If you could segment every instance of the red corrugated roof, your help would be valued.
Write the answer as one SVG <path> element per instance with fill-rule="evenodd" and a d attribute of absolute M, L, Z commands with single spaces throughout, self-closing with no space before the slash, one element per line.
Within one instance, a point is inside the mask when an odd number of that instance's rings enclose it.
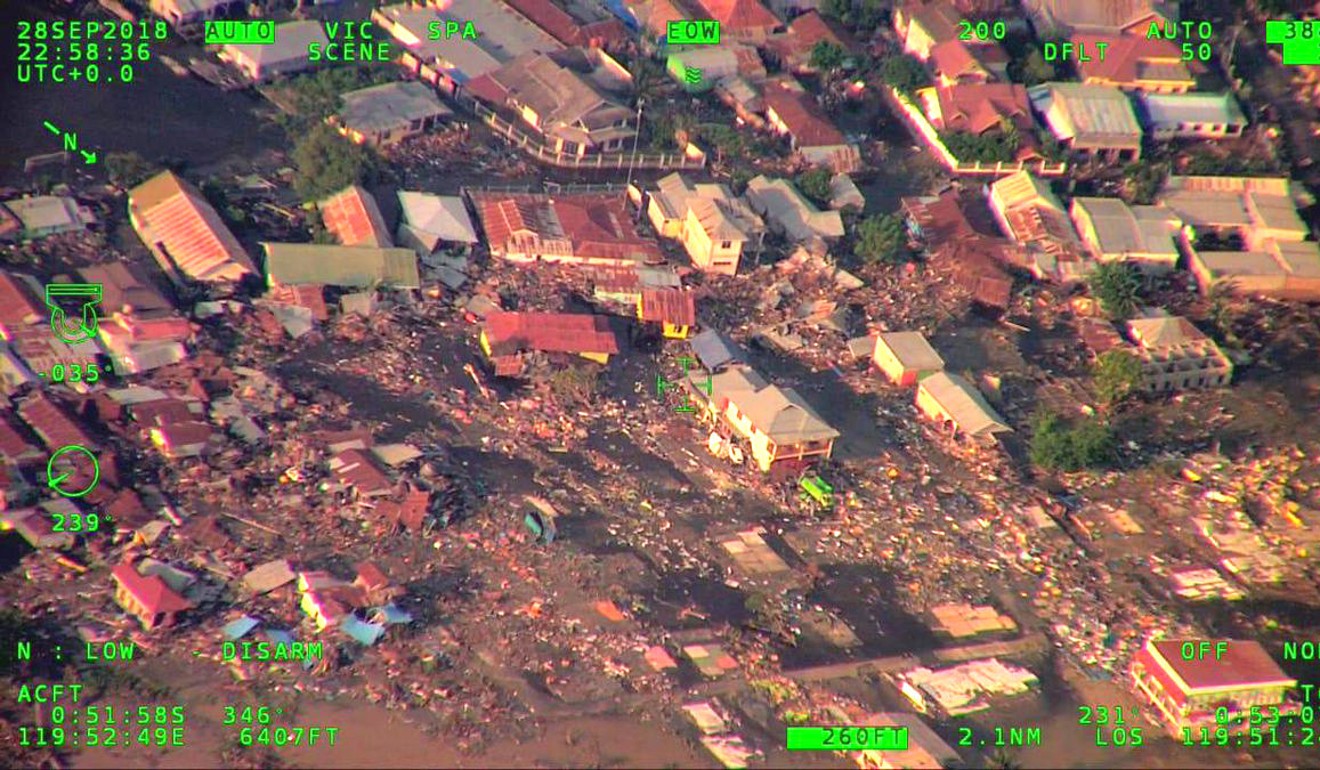
<path fill-rule="evenodd" d="M 206 423 L 191 421 L 189 422 L 174 422 L 154 427 L 155 435 L 159 436 L 165 449 L 178 449 L 208 442 L 213 433 L 212 427 Z"/>
<path fill-rule="evenodd" d="M 16 276 L 5 271 L 0 271 L 0 335 L 7 339 L 14 329 L 37 322 L 44 316 L 48 316 L 48 312 L 40 302 Z"/>
<path fill-rule="evenodd" d="M 1138 654 L 1144 666 L 1160 680 L 1179 703 L 1185 702 L 1188 691 L 1166 675 L 1159 663 L 1160 658 L 1193 690 L 1217 690 L 1255 686 L 1277 685 L 1295 681 L 1284 672 L 1259 642 L 1247 640 L 1190 640 L 1196 650 L 1192 660 L 1183 660 L 1182 647 L 1186 640 L 1163 640 L 1152 642 Z M 1228 645 L 1219 658 L 1213 645 L 1221 641 Z M 1208 641 L 1212 648 L 1201 657 L 1195 656 L 1203 654 L 1199 646 L 1202 641 Z"/>
<path fill-rule="evenodd" d="M 1034 128 L 1028 96 L 1025 88 L 1019 84 L 1000 83 L 960 84 L 938 89 L 938 94 L 943 130 L 966 131 L 977 134 L 1000 127 L 1001 121 L 1007 121 L 1023 132 L 1031 132 Z"/>
<path fill-rule="evenodd" d="M 548 0 L 503 0 L 509 6 L 560 42 L 568 46 L 587 46 L 596 41 L 607 47 L 623 43 L 628 40 L 628 33 L 619 20 L 608 19 L 583 25 L 567 12 Z"/>
<path fill-rule="evenodd" d="M 772 84 L 766 87 L 763 97 L 767 109 L 773 109 L 790 133 L 798 147 L 825 147 L 845 144 L 846 140 L 808 93 L 792 91 Z"/>
<path fill-rule="evenodd" d="M 485 323 L 486 338 L 492 348 L 505 347 L 516 350 L 534 350 L 548 352 L 615 354 L 619 352 L 618 344 L 605 316 L 579 314 L 496 312 L 489 315 Z"/>
<path fill-rule="evenodd" d="M 334 457 L 338 464 L 334 471 L 338 481 L 352 486 L 360 492 L 368 494 L 387 490 L 392 486 L 389 477 L 377 467 L 365 451 L 348 448 Z"/>
<path fill-rule="evenodd" d="M 393 243 L 379 208 L 373 196 L 360 186 L 352 185 L 318 204 L 326 230 L 335 236 L 340 244 L 347 246 L 364 246 L 391 247 Z"/>
<path fill-rule="evenodd" d="M 123 563 L 112 569 L 112 576 L 144 609 L 146 614 L 150 616 L 160 613 L 180 612 L 191 608 L 191 603 L 171 589 L 160 577 L 155 575 L 147 576 L 141 575 L 132 564 Z"/>
<path fill-rule="evenodd" d="M 475 194 L 471 197 L 492 250 L 510 252 L 525 251 L 527 239 L 537 239 L 544 255 L 582 259 L 658 262 L 663 261 L 663 254 L 656 242 L 639 235 L 623 195 L 599 194 L 557 196 L 526 194 L 499 195 Z M 569 254 L 558 253 L 565 245 L 571 250 Z"/>
<path fill-rule="evenodd" d="M 129 206 L 135 229 L 148 245 L 160 243 L 178 269 L 187 276 L 200 280 L 233 280 L 253 271 L 252 263 L 240 244 L 215 210 L 196 189 L 168 170 L 130 191 Z"/>
<path fill-rule="evenodd" d="M 642 293 L 641 308 L 641 321 L 664 322 L 677 325 L 692 325 L 696 323 L 696 311 L 694 293 L 677 289 L 644 289 Z"/>
<path fill-rule="evenodd" d="M 771 29 L 783 25 L 777 16 L 757 0 L 698 0 L 700 6 L 714 19 L 719 21 L 722 27 L 735 31 L 762 29 Z"/>
<path fill-rule="evenodd" d="M 10 423 L 8 419 L 0 416 L 0 457 L 11 461 L 15 461 L 39 455 L 39 450 L 28 442 L 15 426 Z"/>
<path fill-rule="evenodd" d="M 1139 74 L 1141 64 L 1151 62 L 1176 66 L 1183 64 L 1181 50 L 1174 42 L 1160 37 L 1148 39 L 1144 36 L 1128 35 L 1113 36 L 1078 34 L 1072 37 L 1073 43 L 1083 47 L 1090 60 L 1076 63 L 1084 79 L 1095 78 L 1119 84 L 1130 84 L 1142 79 Z M 1099 54 L 1098 43 L 1108 43 L 1103 60 Z"/>
<path fill-rule="evenodd" d="M 95 448 L 95 441 L 71 418 L 42 393 L 37 392 L 31 395 L 19 404 L 17 412 L 42 440 L 48 449 L 53 451 L 68 445 L 78 445 L 89 448 Z"/>

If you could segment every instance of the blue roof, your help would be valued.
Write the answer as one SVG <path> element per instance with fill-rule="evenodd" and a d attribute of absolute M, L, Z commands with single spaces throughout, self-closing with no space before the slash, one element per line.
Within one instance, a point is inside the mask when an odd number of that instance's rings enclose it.
<path fill-rule="evenodd" d="M 392 603 L 374 609 L 371 614 L 374 621 L 385 624 L 404 624 L 412 622 L 413 618 L 411 614 L 394 604 Z"/>
<path fill-rule="evenodd" d="M 364 646 L 371 646 L 385 633 L 385 626 L 377 624 L 365 622 L 352 615 L 348 615 L 339 624 L 340 630 Z"/>
<path fill-rule="evenodd" d="M 240 639 L 249 633 L 260 624 L 260 621 L 250 616 L 245 615 L 226 624 L 222 628 L 222 633 L 227 639 L 234 640 Z"/>

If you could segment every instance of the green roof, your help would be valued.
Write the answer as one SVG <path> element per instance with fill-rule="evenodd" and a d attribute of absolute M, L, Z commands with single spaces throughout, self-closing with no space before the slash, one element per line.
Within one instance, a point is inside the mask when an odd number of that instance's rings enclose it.
<path fill-rule="evenodd" d="M 365 288 L 378 283 L 403 288 L 420 288 L 420 280 L 415 253 L 411 249 L 311 244 L 264 243 L 268 281 L 272 285 L 326 285 Z"/>

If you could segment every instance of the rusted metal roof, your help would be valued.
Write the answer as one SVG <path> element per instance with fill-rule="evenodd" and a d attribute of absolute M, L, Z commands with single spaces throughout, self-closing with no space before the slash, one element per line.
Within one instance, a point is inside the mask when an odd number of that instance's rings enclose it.
<path fill-rule="evenodd" d="M 133 189 L 129 196 L 130 218 L 137 233 L 147 245 L 161 248 L 175 267 L 187 277 L 201 281 L 236 281 L 253 271 L 251 260 L 217 212 L 194 187 L 169 170 Z"/>
<path fill-rule="evenodd" d="M 696 311 L 695 298 L 692 292 L 679 289 L 643 289 L 642 293 L 641 310 L 641 320 L 691 326 L 696 323 Z"/>
<path fill-rule="evenodd" d="M 619 352 L 617 340 L 604 316 L 577 314 L 498 312 L 487 317 L 485 327 L 486 338 L 493 350 L 506 351 L 529 350 L 548 352 L 614 354 Z"/>
<path fill-rule="evenodd" d="M 38 392 L 31 395 L 21 402 L 17 411 L 20 416 L 42 440 L 48 449 L 53 451 L 68 445 L 78 445 L 89 448 L 95 448 L 95 443 L 80 425 L 42 393 Z"/>
<path fill-rule="evenodd" d="M 373 246 L 385 248 L 393 246 L 384 218 L 373 196 L 359 185 L 352 185 L 317 204 L 326 230 L 335 236 L 340 244 L 347 246 Z"/>

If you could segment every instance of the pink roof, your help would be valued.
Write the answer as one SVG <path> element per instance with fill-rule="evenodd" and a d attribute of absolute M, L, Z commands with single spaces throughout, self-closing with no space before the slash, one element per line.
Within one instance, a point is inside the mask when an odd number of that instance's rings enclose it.
<path fill-rule="evenodd" d="M 486 317 L 485 336 L 492 348 L 508 346 L 517 349 L 572 353 L 619 353 L 618 343 L 604 316 L 577 314 L 497 312 Z"/>
<path fill-rule="evenodd" d="M 393 245 L 380 210 L 373 196 L 360 186 L 352 185 L 318 204 L 326 230 L 337 238 L 340 244 L 347 246 L 364 246 L 389 247 Z"/>
<path fill-rule="evenodd" d="M 89 448 L 95 448 L 95 443 L 79 424 L 53 403 L 45 394 L 37 392 L 26 398 L 18 407 L 18 414 L 37 434 L 49 449 L 53 451 L 67 445 L 79 445 Z"/>
<path fill-rule="evenodd" d="M 771 29 L 783 25 L 778 17 L 757 0 L 698 0 L 699 4 L 714 20 L 718 20 L 722 27 L 735 31 L 758 29 Z"/>
<path fill-rule="evenodd" d="M 112 577 L 118 583 L 144 607 L 146 614 L 171 613 L 187 610 L 192 606 L 190 602 L 169 588 L 163 579 L 156 575 L 144 576 L 130 563 L 121 563 L 112 570 Z"/>
<path fill-rule="evenodd" d="M 976 134 L 998 128 L 1002 120 L 1007 120 L 1022 132 L 1030 133 L 1034 127 L 1027 92 L 1023 85 L 1006 83 L 971 83 L 939 88 L 937 92 L 944 131 L 966 131 Z"/>
<path fill-rule="evenodd" d="M 11 461 L 39 455 L 39 450 L 31 445 L 16 428 L 5 417 L 0 417 L 0 457 Z"/>
<path fill-rule="evenodd" d="M 13 329 L 32 324 L 48 314 L 45 308 L 20 280 L 16 276 L 5 271 L 0 271 L 0 336 L 7 337 Z"/>
<path fill-rule="evenodd" d="M 166 448 L 181 448 L 190 447 L 208 442 L 214 431 L 209 424 L 198 422 L 176 422 L 154 427 L 153 431 L 158 435 Z"/>
<path fill-rule="evenodd" d="M 1184 661 L 1181 650 L 1185 640 L 1163 640 L 1152 642 L 1138 653 L 1138 659 L 1148 671 L 1161 681 L 1167 691 L 1180 703 L 1185 703 L 1190 690 L 1216 690 L 1256 686 L 1295 684 L 1295 680 L 1285 674 L 1260 643 L 1248 640 L 1207 640 L 1212 647 L 1204 656 Z M 1172 670 L 1190 689 L 1184 688 L 1165 672 L 1160 660 Z M 1225 641 L 1227 646 L 1220 657 L 1216 658 L 1215 642 Z M 1192 640 L 1195 646 L 1202 640 Z"/>
<path fill-rule="evenodd" d="M 788 130 L 798 147 L 825 147 L 845 144 L 846 140 L 809 94 L 767 84 L 763 98 L 767 109 L 773 109 Z"/>
<path fill-rule="evenodd" d="M 334 471 L 338 481 L 352 486 L 360 492 L 368 494 L 387 490 L 392 486 L 389 477 L 381 471 L 364 451 L 356 449 L 347 449 L 335 456 L 339 466 Z"/>
<path fill-rule="evenodd" d="M 129 207 L 135 230 L 149 246 L 160 244 L 173 262 L 184 275 L 202 281 L 233 281 L 253 272 L 252 263 L 240 244 L 215 210 L 196 189 L 173 173 L 166 171 L 130 191 Z"/>

